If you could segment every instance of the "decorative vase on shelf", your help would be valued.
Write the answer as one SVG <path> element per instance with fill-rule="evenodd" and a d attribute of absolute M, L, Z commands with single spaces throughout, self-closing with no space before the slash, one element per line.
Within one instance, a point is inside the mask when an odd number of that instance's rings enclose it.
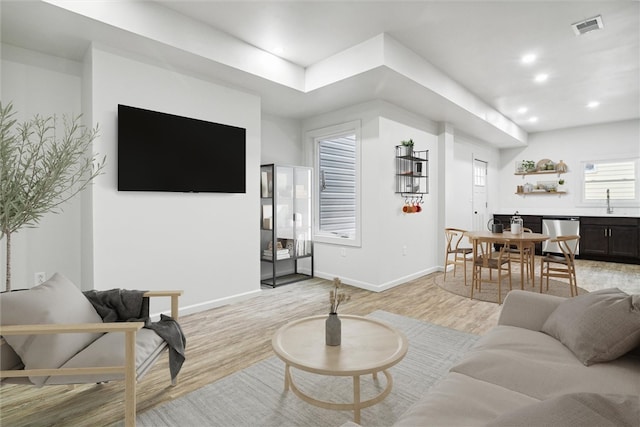
<path fill-rule="evenodd" d="M 411 146 L 402 145 L 401 147 L 400 156 L 405 157 L 411 157 L 413 153 L 413 147 Z"/>
<path fill-rule="evenodd" d="M 562 161 L 564 160 L 560 160 L 557 164 L 556 167 L 556 171 L 560 173 L 564 173 L 567 172 L 568 168 L 566 164 Z"/>
<path fill-rule="evenodd" d="M 326 334 L 325 332 L 326 345 L 331 346 L 339 346 L 341 343 L 341 321 L 337 314 L 338 313 L 330 313 L 325 323 Z"/>

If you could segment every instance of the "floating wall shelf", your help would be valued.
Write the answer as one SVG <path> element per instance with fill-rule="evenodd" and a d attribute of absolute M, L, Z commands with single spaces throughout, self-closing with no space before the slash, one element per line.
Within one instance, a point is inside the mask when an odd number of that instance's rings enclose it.
<path fill-rule="evenodd" d="M 564 191 L 533 191 L 531 192 L 517 192 L 514 194 L 523 196 L 532 195 L 564 195 L 568 193 Z"/>
<path fill-rule="evenodd" d="M 520 175 L 524 177 L 526 175 L 533 175 L 552 174 L 557 174 L 558 176 L 564 173 L 565 172 L 559 172 L 555 170 L 548 170 L 544 171 L 540 171 L 520 172 L 515 172 L 514 175 Z"/>

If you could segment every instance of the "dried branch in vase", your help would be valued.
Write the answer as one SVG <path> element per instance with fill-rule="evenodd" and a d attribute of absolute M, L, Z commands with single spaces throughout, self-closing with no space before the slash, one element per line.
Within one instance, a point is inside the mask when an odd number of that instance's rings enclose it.
<path fill-rule="evenodd" d="M 330 291 L 330 314 L 337 314 L 338 307 L 341 303 L 349 301 L 351 297 L 343 292 L 339 290 L 342 285 L 340 278 L 334 278 L 333 283 L 334 289 Z"/>

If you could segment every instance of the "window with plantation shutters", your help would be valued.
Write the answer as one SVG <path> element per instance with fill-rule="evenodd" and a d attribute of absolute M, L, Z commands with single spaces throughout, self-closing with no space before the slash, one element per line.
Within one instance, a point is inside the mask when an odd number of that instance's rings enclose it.
<path fill-rule="evenodd" d="M 332 243 L 355 246 L 360 246 L 359 221 L 360 200 L 359 173 L 359 122 L 352 122 L 313 131 L 309 133 L 314 145 L 314 166 L 316 179 L 314 239 L 319 242 Z"/>
<path fill-rule="evenodd" d="M 606 200 L 608 189 L 610 200 L 635 200 L 637 192 L 636 185 L 636 160 L 623 160 L 621 161 L 608 161 L 588 162 L 584 163 L 584 201 L 589 201 Z"/>
<path fill-rule="evenodd" d="M 349 134 L 318 140 L 319 200 L 319 232 L 328 233 L 343 238 L 354 238 L 356 229 L 356 165 L 355 134 Z"/>

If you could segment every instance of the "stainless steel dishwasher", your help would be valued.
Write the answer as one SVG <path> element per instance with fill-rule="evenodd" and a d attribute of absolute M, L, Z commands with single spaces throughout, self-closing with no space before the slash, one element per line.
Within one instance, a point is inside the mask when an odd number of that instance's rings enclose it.
<path fill-rule="evenodd" d="M 557 243 L 549 241 L 555 237 L 563 235 L 579 235 L 580 229 L 580 224 L 579 217 L 561 216 L 557 216 L 553 217 L 543 217 L 542 224 L 542 230 L 543 234 L 549 235 L 550 239 L 542 243 L 542 253 L 562 253 Z M 579 244 L 576 243 L 575 254 L 579 254 Z"/>

